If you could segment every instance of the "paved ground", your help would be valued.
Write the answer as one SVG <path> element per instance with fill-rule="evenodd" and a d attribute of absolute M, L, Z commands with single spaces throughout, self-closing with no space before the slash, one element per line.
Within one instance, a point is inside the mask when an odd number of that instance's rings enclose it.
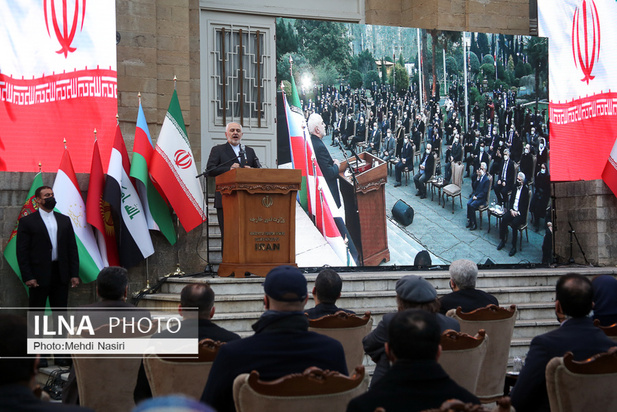
<path fill-rule="evenodd" d="M 392 173 L 386 185 L 386 205 L 388 221 L 388 240 L 391 260 L 384 265 L 412 265 L 415 254 L 424 248 L 432 254 L 433 264 L 448 264 L 455 259 L 466 258 L 483 265 L 489 257 L 495 264 L 540 263 L 542 259 L 541 247 L 544 233 L 542 229 L 537 234 L 531 224 L 528 230 L 529 242 L 523 230 L 522 251 L 518 251 L 512 258 L 508 255 L 511 248 L 511 241 L 500 251 L 496 250 L 499 240 L 498 229 L 495 225 L 495 217 L 491 218 L 491 228 L 489 233 L 486 213 L 483 214 L 483 228 L 472 231 L 466 230 L 466 205 L 471 189 L 471 178 L 464 178 L 463 183 L 462 208 L 458 197 L 455 201 L 453 214 L 451 199 L 443 209 L 438 203 L 437 194 L 431 202 L 430 191 L 427 198 L 422 200 L 415 195 L 416 190 L 411 177 L 406 186 L 404 176 L 402 186 L 394 188 L 395 179 Z M 415 213 L 413 223 L 406 228 L 399 225 L 391 216 L 392 207 L 400 198 L 413 207 Z M 339 148 L 330 146 L 331 140 L 330 136 L 326 136 L 324 140 L 333 158 L 343 160 L 343 155 Z M 495 193 L 491 191 L 491 200 Z"/>

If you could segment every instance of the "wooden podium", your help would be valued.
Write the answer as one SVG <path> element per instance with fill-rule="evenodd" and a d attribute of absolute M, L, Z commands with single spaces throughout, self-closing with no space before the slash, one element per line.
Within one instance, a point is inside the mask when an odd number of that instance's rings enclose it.
<path fill-rule="evenodd" d="M 232 170 L 216 177 L 216 190 L 222 194 L 224 217 L 224 240 L 222 261 L 218 270 L 218 276 L 227 276 L 244 277 L 248 273 L 264 276 L 274 267 L 285 264 L 295 266 L 295 237 L 296 193 L 301 187 L 301 171 L 292 169 L 261 169 L 243 168 Z"/>
<path fill-rule="evenodd" d="M 387 164 L 382 160 L 366 152 L 358 155 L 360 162 L 356 162 L 356 157 L 351 157 L 349 161 L 358 168 L 355 184 L 348 171 L 348 161 L 342 162 L 339 169 L 340 187 L 345 205 L 346 225 L 352 239 L 359 253 L 363 258 L 363 265 L 368 266 L 376 266 L 383 262 L 391 260 L 388 247 L 385 203 L 385 186 L 387 179 Z"/>

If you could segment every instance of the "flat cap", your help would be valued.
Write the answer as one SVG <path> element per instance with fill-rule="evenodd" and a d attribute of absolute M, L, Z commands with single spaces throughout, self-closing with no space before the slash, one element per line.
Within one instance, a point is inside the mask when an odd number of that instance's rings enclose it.
<path fill-rule="evenodd" d="M 288 302 L 301 301 L 305 299 L 308 295 L 307 288 L 307 281 L 305 277 L 299 269 L 288 265 L 283 265 L 274 268 L 267 274 L 263 284 L 265 294 L 274 299 L 280 301 Z"/>
<path fill-rule="evenodd" d="M 403 277 L 396 282 L 396 293 L 402 300 L 419 303 L 424 303 L 434 301 L 437 297 L 437 293 L 434 287 L 426 280 L 419 276 L 413 275 L 409 275 Z"/>

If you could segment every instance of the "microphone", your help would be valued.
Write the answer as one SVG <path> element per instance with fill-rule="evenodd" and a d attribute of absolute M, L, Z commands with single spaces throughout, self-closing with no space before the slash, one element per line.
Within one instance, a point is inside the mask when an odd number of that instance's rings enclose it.
<path fill-rule="evenodd" d="M 245 166 L 247 161 L 246 157 L 246 153 L 245 149 L 243 149 L 241 144 L 239 144 L 239 153 L 238 157 L 240 158 L 240 167 L 244 167 Z"/>

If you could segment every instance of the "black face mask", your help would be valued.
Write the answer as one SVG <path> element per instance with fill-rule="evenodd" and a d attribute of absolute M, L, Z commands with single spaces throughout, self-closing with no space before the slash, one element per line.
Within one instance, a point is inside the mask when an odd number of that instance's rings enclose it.
<path fill-rule="evenodd" d="M 43 205 L 44 207 L 49 210 L 53 210 L 57 203 L 55 199 L 55 197 L 49 197 L 45 199 L 44 198 Z"/>

